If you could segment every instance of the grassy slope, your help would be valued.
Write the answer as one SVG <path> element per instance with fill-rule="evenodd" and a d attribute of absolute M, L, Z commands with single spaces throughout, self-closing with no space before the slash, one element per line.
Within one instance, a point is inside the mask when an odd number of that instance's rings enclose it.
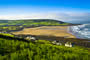
<path fill-rule="evenodd" d="M 70 48 L 62 46 L 53 45 L 49 42 L 51 41 L 40 40 L 36 42 L 38 43 L 31 43 L 33 42 L 28 43 L 23 41 L 16 40 L 12 39 L 14 40 L 10 39 L 0 38 L 0 60 L 90 60 L 90 52 L 89 54 L 88 50 L 85 49 L 80 47 L 75 46 L 75 47 Z"/>
<path fill-rule="evenodd" d="M 23 29 L 24 28 L 36 27 L 43 26 L 58 26 L 65 25 L 69 25 L 71 24 L 60 21 L 48 19 L 27 19 L 29 20 L 24 19 L 26 20 L 0 20 L 0 31 L 8 32 L 13 31 L 18 31 Z"/>
<path fill-rule="evenodd" d="M 23 20 L 0 20 L 0 31 L 7 32 L 14 31 L 18 31 L 23 29 L 24 28 L 36 27 L 43 26 L 59 26 L 63 25 L 61 26 L 66 25 L 71 25 L 71 24 L 60 21 L 48 19 L 30 19 L 26 20 L 27 19 Z"/>
<path fill-rule="evenodd" d="M 33 25 L 37 26 L 40 25 L 68 25 L 68 23 L 63 23 L 65 22 L 55 20 L 47 19 L 30 19 L 26 20 L 2 20 L 0 21 L 0 25 L 27 25 L 25 26 L 30 25 L 32 26 Z"/>

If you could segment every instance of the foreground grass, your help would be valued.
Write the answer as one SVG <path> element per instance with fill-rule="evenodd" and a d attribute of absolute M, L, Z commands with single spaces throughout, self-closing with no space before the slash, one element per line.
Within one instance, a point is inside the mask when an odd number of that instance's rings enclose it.
<path fill-rule="evenodd" d="M 52 45 L 50 41 L 41 40 L 37 41 L 36 42 L 38 43 L 34 43 L 30 42 L 30 43 L 25 42 L 16 40 L 10 40 L 2 38 L 0 38 L 0 60 L 90 60 L 90 52 L 89 54 L 88 50 L 85 49 L 80 47 L 74 47 L 70 48 L 63 46 Z"/>
<path fill-rule="evenodd" d="M 8 33 L 0 33 L 0 35 L 9 36 L 9 37 L 13 37 L 15 36 Z"/>

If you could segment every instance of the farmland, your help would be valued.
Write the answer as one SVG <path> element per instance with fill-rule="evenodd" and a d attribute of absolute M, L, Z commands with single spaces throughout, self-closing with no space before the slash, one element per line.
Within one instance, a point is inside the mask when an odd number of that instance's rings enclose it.
<path fill-rule="evenodd" d="M 33 19 L 29 20 L 31 19 L 27 20 L 26 19 L 24 20 L 0 20 L 0 31 L 6 32 L 19 31 L 25 28 L 39 27 L 42 26 L 60 26 L 69 25 L 71 24 L 60 21 L 48 19 Z"/>

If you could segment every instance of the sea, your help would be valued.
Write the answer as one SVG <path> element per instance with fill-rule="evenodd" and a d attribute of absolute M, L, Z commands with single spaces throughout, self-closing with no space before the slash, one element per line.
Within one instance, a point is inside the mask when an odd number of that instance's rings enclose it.
<path fill-rule="evenodd" d="M 76 38 L 85 39 L 90 39 L 90 24 L 81 24 L 83 25 L 71 26 L 69 28 L 69 33 L 70 33 L 76 36 Z"/>

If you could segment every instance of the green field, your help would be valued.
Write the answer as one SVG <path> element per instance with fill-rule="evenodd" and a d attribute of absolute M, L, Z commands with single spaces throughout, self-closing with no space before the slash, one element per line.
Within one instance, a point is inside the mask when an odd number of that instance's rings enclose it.
<path fill-rule="evenodd" d="M 47 25 L 67 25 L 69 24 L 61 21 L 49 19 L 26 19 L 28 20 L 24 19 L 26 20 L 0 20 L 0 25 L 20 25 L 29 26 L 27 25 L 32 26 Z"/>
<path fill-rule="evenodd" d="M 0 20 L 0 31 L 7 32 L 14 31 L 18 31 L 23 29 L 24 28 L 38 27 L 41 26 L 58 26 L 65 25 L 69 25 L 71 24 L 60 21 L 48 19 L 31 19 L 25 20 L 27 19 L 23 20 Z"/>
<path fill-rule="evenodd" d="M 1 37 L 0 40 L 0 60 L 90 60 L 90 52 L 86 49 L 82 47 L 75 46 L 70 48 L 68 47 L 63 46 L 59 46 L 51 44 L 51 42 L 49 41 L 43 40 L 39 40 L 34 43 L 32 42 L 26 42 L 22 40 L 23 41 L 15 40 L 17 39 L 5 38 Z M 4 33 L 4 36 L 8 36 L 13 37 L 13 36 L 7 34 L 5 35 Z"/>

